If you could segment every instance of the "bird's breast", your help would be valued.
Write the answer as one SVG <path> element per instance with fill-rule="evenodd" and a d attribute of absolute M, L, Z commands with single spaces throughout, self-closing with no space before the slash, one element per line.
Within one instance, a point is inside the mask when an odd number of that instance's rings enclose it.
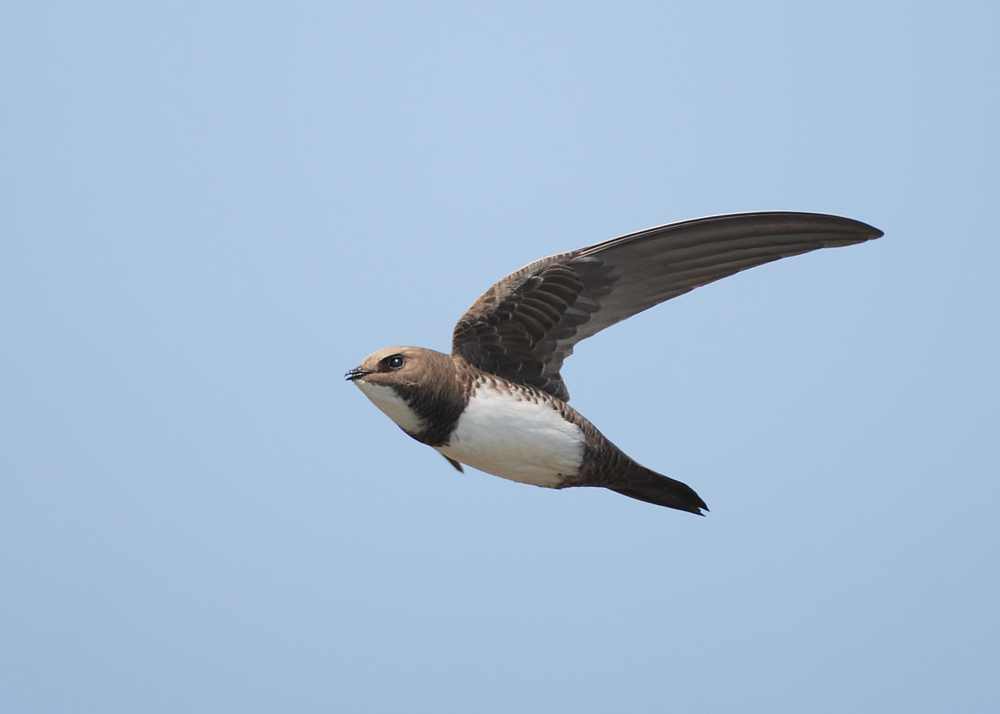
<path fill-rule="evenodd" d="M 584 452 L 584 435 L 579 426 L 567 420 L 545 395 L 485 380 L 476 385 L 446 445 L 434 447 L 442 454 L 480 470 L 515 481 L 541 486 L 557 488 L 563 486 L 566 476 L 574 476 L 579 472 Z"/>

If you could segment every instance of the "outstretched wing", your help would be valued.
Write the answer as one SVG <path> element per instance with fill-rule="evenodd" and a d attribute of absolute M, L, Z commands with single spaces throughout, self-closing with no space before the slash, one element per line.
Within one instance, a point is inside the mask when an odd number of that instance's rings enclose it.
<path fill-rule="evenodd" d="M 536 261 L 497 282 L 474 303 L 454 328 L 453 351 L 478 368 L 517 383 L 533 386 L 567 402 L 570 397 L 560 375 L 560 368 L 577 343 L 618 322 L 676 296 L 751 267 L 822 248 L 850 245 L 881 237 L 882 232 L 862 222 L 830 215 L 790 212 L 758 212 L 707 217 L 660 226 Z"/>

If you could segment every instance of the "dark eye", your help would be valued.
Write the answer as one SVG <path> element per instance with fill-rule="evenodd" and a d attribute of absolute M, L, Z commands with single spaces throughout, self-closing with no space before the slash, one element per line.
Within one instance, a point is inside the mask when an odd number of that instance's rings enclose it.
<path fill-rule="evenodd" d="M 384 358 L 381 362 L 385 369 L 394 371 L 403 367 L 405 363 L 405 359 L 400 353 Z"/>

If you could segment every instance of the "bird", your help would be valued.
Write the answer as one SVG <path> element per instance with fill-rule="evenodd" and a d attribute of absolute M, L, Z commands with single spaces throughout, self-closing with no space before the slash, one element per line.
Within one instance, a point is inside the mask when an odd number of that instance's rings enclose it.
<path fill-rule="evenodd" d="M 455 326 L 450 354 L 413 346 L 391 346 L 370 354 L 344 376 L 410 437 L 437 450 L 461 473 L 464 465 L 513 481 L 547 488 L 602 487 L 641 501 L 699 515 L 709 509 L 692 487 L 637 463 L 609 440 L 587 419 L 569 405 L 569 392 L 559 371 L 578 343 L 618 322 L 699 287 L 762 264 L 824 248 L 853 245 L 881 237 L 883 232 L 860 221 L 827 214 L 780 211 L 764 211 L 711 216 L 666 224 L 534 261 L 495 283 L 476 300 Z"/>

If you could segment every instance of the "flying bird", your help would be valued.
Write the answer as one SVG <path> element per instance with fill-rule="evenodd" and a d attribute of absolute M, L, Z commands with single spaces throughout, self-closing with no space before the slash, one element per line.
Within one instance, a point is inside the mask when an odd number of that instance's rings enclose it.
<path fill-rule="evenodd" d="M 664 225 L 538 260 L 500 280 L 476 300 L 455 326 L 451 354 L 409 346 L 390 347 L 371 354 L 344 375 L 409 436 L 437 450 L 460 472 L 463 464 L 516 482 L 557 489 L 581 486 L 603 487 L 638 500 L 701 515 L 708 510 L 704 501 L 688 485 L 648 469 L 630 458 L 568 404 L 569 394 L 559 370 L 579 342 L 620 321 L 691 290 L 758 265 L 823 248 L 852 245 L 880 237 L 883 232 L 860 221 L 829 215 L 793 212 L 756 212 L 706 217 Z"/>

